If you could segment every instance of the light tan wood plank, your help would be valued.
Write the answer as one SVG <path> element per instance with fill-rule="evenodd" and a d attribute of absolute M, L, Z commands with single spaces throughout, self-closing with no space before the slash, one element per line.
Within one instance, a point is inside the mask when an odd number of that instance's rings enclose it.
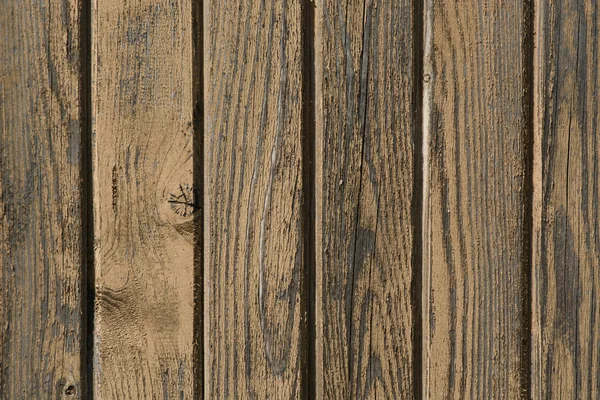
<path fill-rule="evenodd" d="M 423 283 L 423 396 L 434 399 L 491 398 L 515 399 L 528 393 L 528 339 L 529 335 L 528 280 L 529 258 L 528 233 L 530 206 L 527 165 L 530 116 L 528 109 L 528 51 L 524 43 L 531 43 L 527 27 L 528 3 L 521 0 L 473 0 L 457 2 L 452 0 L 429 0 L 426 5 L 424 88 L 424 127 L 427 169 L 425 173 Z"/>
<path fill-rule="evenodd" d="M 2 2 L 0 9 L 0 136 L 0 399 L 77 398 L 82 388 L 80 373 L 81 328 L 81 272 L 82 256 L 81 159 L 82 121 L 80 117 L 80 42 L 79 21 L 81 1 L 64 0 L 60 2 L 42 1 L 21 3 L 14 1 Z"/>
<path fill-rule="evenodd" d="M 136 2 L 109 0 L 96 0 L 93 9 L 93 117 L 96 288 L 95 365 L 94 388 L 97 399 L 192 398 L 193 307 L 193 255 L 194 237 L 193 220 L 197 206 L 193 188 L 192 17 L 191 0 L 145 0 Z"/>
<path fill-rule="evenodd" d="M 317 102 L 319 107 L 317 145 L 317 187 L 318 289 L 317 366 L 318 398 L 337 399 L 414 398 L 413 337 L 414 314 L 411 288 L 415 239 L 413 211 L 419 201 L 414 190 L 415 168 L 415 153 L 422 151 L 416 144 L 416 97 L 413 2 L 408 0 L 396 2 L 369 0 L 342 3 L 336 0 L 317 2 L 317 69 L 318 73 Z"/>
<path fill-rule="evenodd" d="M 536 117 L 535 135 L 536 153 L 535 174 L 533 291 L 532 364 L 532 398 L 592 399 L 600 397 L 600 299 L 600 239 L 598 205 L 598 192 L 600 188 L 600 150 L 598 126 L 600 111 L 598 99 L 599 83 L 598 54 L 600 50 L 598 32 L 600 17 L 597 1 L 552 0 L 546 2 L 536 1 L 537 19 L 537 47 L 535 57 L 535 91 Z"/>
<path fill-rule="evenodd" d="M 302 210 L 304 200 L 302 192 L 302 116 L 303 104 L 302 81 L 302 2 L 285 0 L 224 2 L 214 0 L 204 3 L 205 104 L 205 358 L 205 398 L 300 398 L 305 386 L 305 350 L 306 320 Z"/>

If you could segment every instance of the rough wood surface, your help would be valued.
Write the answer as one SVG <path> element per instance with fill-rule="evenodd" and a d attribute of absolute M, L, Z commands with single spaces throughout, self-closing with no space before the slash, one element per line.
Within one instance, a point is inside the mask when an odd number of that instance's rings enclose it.
<path fill-rule="evenodd" d="M 204 4 L 205 85 L 205 360 L 205 394 L 205 398 L 299 398 L 305 384 L 305 294 L 303 278 L 302 173 L 301 146 L 303 98 L 302 87 L 302 2 L 284 0 L 229 2 L 211 0 Z"/>
<path fill-rule="evenodd" d="M 317 2 L 317 46 L 321 47 L 317 55 L 319 79 L 316 91 L 319 112 L 317 148 L 318 215 L 317 226 L 319 273 L 317 306 L 319 318 L 317 354 L 321 353 L 317 367 L 318 398 L 337 399 L 388 398 L 413 398 L 413 313 L 411 299 L 412 263 L 414 239 L 412 212 L 415 200 L 414 183 L 416 146 L 414 61 L 413 6 L 411 1 L 388 2 L 375 0 L 353 1 L 344 5 L 336 0 Z"/>
<path fill-rule="evenodd" d="M 535 2 L 538 13 L 535 92 L 536 96 L 535 142 L 536 146 L 534 213 L 534 232 L 532 389 L 532 398 L 554 398 L 587 399 L 600 397 L 600 259 L 599 204 L 598 193 L 600 189 L 600 150 L 598 126 L 600 113 L 598 98 L 600 73 L 598 67 L 600 13 L 596 1 L 553 0 Z"/>
<path fill-rule="evenodd" d="M 95 396 L 99 399 L 192 398 L 193 300 L 193 260 L 195 200 L 193 184 L 192 45 L 191 0 L 145 0 L 132 3 L 113 0 L 96 0 L 93 6 L 93 117 L 96 290 L 95 353 L 94 379 Z"/>
<path fill-rule="evenodd" d="M 79 44 L 79 1 L 66 0 L 61 2 L 45 1 L 28 2 L 4 1 L 0 3 L 0 139 L 0 399 L 75 398 L 80 390 L 81 279 L 80 270 L 82 250 L 80 163 L 81 130 L 79 100 L 80 53 Z"/>
<path fill-rule="evenodd" d="M 525 43 L 532 40 L 527 34 L 526 5 L 522 0 L 463 1 L 445 0 L 428 0 L 426 7 L 424 86 L 424 123 L 425 159 L 429 168 L 425 171 L 423 283 L 423 377 L 425 398 L 518 398 L 527 391 L 527 361 L 528 314 L 526 269 L 528 264 L 527 238 L 528 212 L 526 156 L 528 148 L 527 72 Z"/>

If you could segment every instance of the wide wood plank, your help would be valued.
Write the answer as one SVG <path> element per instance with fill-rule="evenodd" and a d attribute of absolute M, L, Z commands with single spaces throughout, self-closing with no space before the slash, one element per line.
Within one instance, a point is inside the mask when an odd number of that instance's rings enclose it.
<path fill-rule="evenodd" d="M 80 114 L 80 42 L 79 21 L 81 2 L 76 0 L 32 2 L 0 1 L 0 143 L 0 399 L 71 398 L 81 393 L 80 360 L 81 338 L 81 276 L 82 254 L 81 159 L 82 121 Z"/>
<path fill-rule="evenodd" d="M 205 244 L 205 398 L 300 398 L 305 386 L 306 293 L 304 279 L 304 265 L 302 148 L 303 108 L 302 73 L 302 2 L 285 0 L 228 2 L 210 0 L 204 6 L 205 125 Z"/>
<path fill-rule="evenodd" d="M 528 26 L 530 22 L 528 3 L 522 0 L 428 0 L 425 11 L 424 120 L 425 149 L 423 247 L 423 395 L 427 398 L 496 398 L 515 399 L 528 393 L 528 344 L 529 330 L 528 285 L 530 206 L 527 159 L 530 148 L 530 116 L 528 110 L 528 51 L 525 43 L 531 43 Z"/>
<path fill-rule="evenodd" d="M 533 305 L 532 398 L 557 398 L 587 399 L 600 397 L 600 231 L 599 202 L 598 193 L 600 189 L 600 133 L 598 129 L 600 106 L 598 101 L 600 73 L 598 67 L 600 15 L 596 1 L 554 0 L 535 2 L 538 11 L 535 91 L 536 117 L 535 133 L 536 155 L 535 171 Z"/>
<path fill-rule="evenodd" d="M 94 389 L 97 399 L 192 398 L 194 239 L 194 216 L 197 208 L 193 184 L 192 17 L 191 0 L 148 0 L 136 1 L 96 0 L 93 9 L 93 114 L 96 298 Z"/>
<path fill-rule="evenodd" d="M 414 386 L 413 355 L 414 299 L 411 295 L 415 241 L 413 212 L 420 201 L 414 189 L 416 169 L 421 167 L 415 163 L 417 148 L 415 57 L 414 6 L 411 0 L 396 1 L 365 0 L 342 3 L 336 0 L 326 0 L 317 2 L 317 140 L 316 144 L 317 204 L 317 367 L 317 398 L 337 399 L 412 398 L 417 390 Z"/>

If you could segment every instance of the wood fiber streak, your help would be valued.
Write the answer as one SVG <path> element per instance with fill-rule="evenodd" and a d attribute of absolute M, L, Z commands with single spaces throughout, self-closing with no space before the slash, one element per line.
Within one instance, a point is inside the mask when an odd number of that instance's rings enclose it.
<path fill-rule="evenodd" d="M 96 302 L 94 388 L 97 399 L 192 398 L 193 307 L 194 218 L 197 207 L 193 185 L 192 22 L 191 0 L 146 0 L 138 1 L 96 0 L 93 6 L 92 93 L 93 105 L 94 204 L 96 279 Z"/>
<path fill-rule="evenodd" d="M 205 270 L 205 371 L 205 398 L 300 398 L 305 384 L 305 354 L 306 316 L 304 275 L 302 169 L 302 28 L 303 2 L 287 0 L 225 2 L 212 0 L 204 5 L 205 76 Z"/>
<path fill-rule="evenodd" d="M 600 113 L 599 94 L 599 39 L 600 15 L 597 2 L 592 0 L 553 0 L 536 3 L 538 39 L 536 57 L 536 121 L 535 138 L 537 158 L 535 168 L 533 304 L 532 397 L 540 399 L 560 398 L 579 399 L 600 398 L 600 230 L 599 202 L 600 178 L 600 135 L 598 127 Z"/>
<path fill-rule="evenodd" d="M 424 74 L 424 91 L 432 94 L 424 116 L 429 122 L 427 136 L 429 173 L 423 177 L 429 193 L 425 200 L 423 274 L 424 367 L 424 398 L 469 399 L 492 398 L 516 399 L 527 392 L 527 371 L 522 371 L 528 333 L 528 284 L 524 270 L 528 267 L 527 235 L 528 209 L 526 166 L 528 131 L 527 78 L 525 70 L 526 44 L 526 3 L 521 0 L 498 0 L 478 1 L 432 0 L 428 3 L 430 32 L 425 39 L 431 45 Z"/>
<path fill-rule="evenodd" d="M 65 391 L 73 392 L 74 398 L 80 389 L 81 297 L 81 273 L 82 243 L 80 161 L 81 126 L 79 101 L 80 97 L 79 0 L 43 1 L 32 2 L 0 1 L 0 141 L 0 399 L 66 398 Z"/>
<path fill-rule="evenodd" d="M 409 0 L 396 2 L 373 0 L 341 2 L 337 0 L 325 0 L 319 11 L 321 83 L 318 89 L 321 132 L 317 140 L 318 163 L 317 168 L 320 196 L 317 200 L 320 218 L 317 222 L 320 256 L 317 306 L 321 315 L 317 352 L 322 352 L 321 363 L 317 367 L 320 396 L 329 399 L 413 398 L 413 322 L 411 289 L 414 237 L 411 211 L 416 197 L 413 189 L 416 145 L 414 59 L 413 48 L 413 4 Z"/>

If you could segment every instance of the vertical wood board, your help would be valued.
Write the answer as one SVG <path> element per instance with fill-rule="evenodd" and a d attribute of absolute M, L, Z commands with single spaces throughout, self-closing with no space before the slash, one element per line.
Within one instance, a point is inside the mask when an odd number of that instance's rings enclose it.
<path fill-rule="evenodd" d="M 536 156 L 535 163 L 533 295 L 532 358 L 532 398 L 596 398 L 600 396 L 600 310 L 599 303 L 600 279 L 600 235 L 599 228 L 600 150 L 598 126 L 600 111 L 598 96 L 600 75 L 598 67 L 600 13 L 596 1 L 553 0 L 546 2 L 537 1 L 537 47 L 535 62 L 536 125 L 535 130 Z"/>
<path fill-rule="evenodd" d="M 245 398 L 300 398 L 306 385 L 306 295 L 304 277 L 302 158 L 302 112 L 303 108 L 302 75 L 302 2 L 285 0 L 226 2 L 211 0 L 204 7 L 205 111 L 205 332 L 205 371 L 205 397 L 210 398 L 222 397 Z"/>
<path fill-rule="evenodd" d="M 93 122 L 96 289 L 95 351 L 94 385 L 96 399 L 128 398 L 192 398 L 193 307 L 194 217 L 198 207 L 193 184 L 192 25 L 191 0 L 145 0 L 136 2 L 105 0 L 96 0 L 93 5 Z"/>
<path fill-rule="evenodd" d="M 374 0 L 354 1 L 343 4 L 335 0 L 317 2 L 317 102 L 318 106 L 317 163 L 317 241 L 318 260 L 317 305 L 318 311 L 317 344 L 318 364 L 316 368 L 319 398 L 412 398 L 414 394 L 413 324 L 414 320 L 411 287 L 413 277 L 414 225 L 413 210 L 416 200 L 414 189 L 415 169 L 416 135 L 415 106 L 419 100 L 415 97 L 414 8 L 411 1 L 389 2 Z"/>
<path fill-rule="evenodd" d="M 521 0 L 466 1 L 428 0 L 425 8 L 424 122 L 425 160 L 427 167 L 424 178 L 423 274 L 423 395 L 427 398 L 518 398 L 528 392 L 527 370 L 528 304 L 528 209 L 527 165 L 529 133 L 527 55 L 527 4 Z"/>
<path fill-rule="evenodd" d="M 80 117 L 80 44 L 79 19 L 81 2 L 67 0 L 60 2 L 45 1 L 29 2 L 2 1 L 0 5 L 0 132 L 0 397 L 4 399 L 69 398 L 80 393 L 81 307 L 82 218 L 81 207 L 81 141 L 82 123 Z"/>

